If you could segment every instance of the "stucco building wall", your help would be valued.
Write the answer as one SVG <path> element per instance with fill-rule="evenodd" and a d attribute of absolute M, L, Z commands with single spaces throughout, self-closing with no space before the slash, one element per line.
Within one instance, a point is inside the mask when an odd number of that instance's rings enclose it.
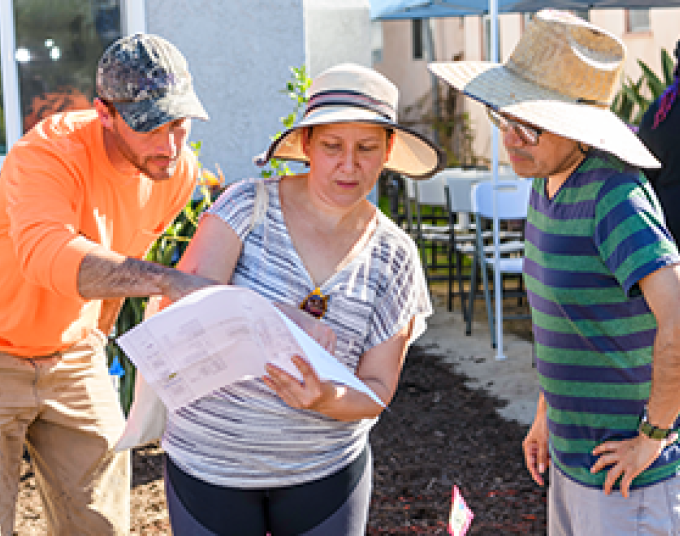
<path fill-rule="evenodd" d="M 265 149 L 271 136 L 281 129 L 280 118 L 291 111 L 290 99 L 281 92 L 289 78 L 289 67 L 304 65 L 304 49 L 303 0 L 250 0 L 246 2 L 216 2 L 212 0 L 146 0 L 147 31 L 162 35 L 175 43 L 186 56 L 194 77 L 196 89 L 211 118 L 209 122 L 194 121 L 191 139 L 202 141 L 201 161 L 211 170 L 218 163 L 228 182 L 258 175 L 258 170 L 252 163 L 252 157 Z"/>
<path fill-rule="evenodd" d="M 349 62 L 367 66 L 371 66 L 370 25 L 369 4 L 367 0 L 304 0 L 305 55 L 308 72 L 312 78 L 325 69 L 339 63 Z"/>
<path fill-rule="evenodd" d="M 430 59 L 427 48 L 423 49 L 423 59 L 413 59 L 412 22 L 408 20 L 382 22 L 383 48 L 383 59 L 372 66 L 399 86 L 399 111 L 401 119 L 414 115 L 414 110 L 424 105 L 427 110 L 433 103 L 432 91 L 433 85 L 432 78 L 426 66 Z M 464 51 L 465 47 L 462 18 L 433 20 L 433 27 L 434 58 L 450 60 Z"/>
<path fill-rule="evenodd" d="M 348 61 L 370 66 L 370 24 L 368 0 L 345 0 L 340 3 L 330 0 L 250 0 L 243 2 L 204 0 L 145 0 L 147 31 L 162 35 L 176 44 L 186 56 L 194 76 L 196 89 L 211 117 L 210 122 L 195 121 L 191 140 L 202 140 L 201 160 L 207 168 L 214 169 L 218 163 L 228 182 L 258 175 L 260 170 L 252 163 L 253 156 L 265 150 L 272 136 L 283 129 L 281 119 L 293 110 L 293 102 L 283 91 L 291 75 L 290 68 L 305 65 L 312 76 L 331 65 Z"/>

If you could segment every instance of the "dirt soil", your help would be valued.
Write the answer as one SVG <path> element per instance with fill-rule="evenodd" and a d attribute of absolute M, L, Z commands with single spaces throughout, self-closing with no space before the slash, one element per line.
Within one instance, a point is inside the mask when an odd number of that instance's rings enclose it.
<path fill-rule="evenodd" d="M 367 535 L 446 535 L 453 484 L 457 485 L 475 516 L 468 535 L 544 535 L 546 531 L 546 492 L 532 482 L 524 466 L 520 445 L 527 428 L 515 422 L 506 422 L 494 410 L 503 403 L 481 391 L 473 391 L 465 387 L 465 378 L 456 374 L 436 356 L 415 345 L 411 348 L 395 399 L 371 433 L 371 441 L 374 460 L 374 488 Z M 162 477 L 162 454 L 157 445 L 135 450 L 133 458 L 132 535 L 159 535 L 170 534 Z M 16 530 L 18 535 L 44 535 L 46 531 L 39 498 L 30 466 L 25 463 L 22 469 L 21 488 Z"/>

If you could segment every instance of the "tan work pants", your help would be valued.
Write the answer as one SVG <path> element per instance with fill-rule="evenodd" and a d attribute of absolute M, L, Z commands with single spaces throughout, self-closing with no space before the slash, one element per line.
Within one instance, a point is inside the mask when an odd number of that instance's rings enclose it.
<path fill-rule="evenodd" d="M 130 501 L 130 461 L 128 453 L 115 454 L 110 451 L 123 429 L 124 419 L 108 373 L 103 347 L 106 338 L 98 332 L 66 351 L 50 357 L 23 358 L 0 353 L 0 536 L 11 536 L 13 531 L 21 463 L 24 444 L 28 448 L 44 508 L 49 534 L 61 536 L 129 535 Z"/>

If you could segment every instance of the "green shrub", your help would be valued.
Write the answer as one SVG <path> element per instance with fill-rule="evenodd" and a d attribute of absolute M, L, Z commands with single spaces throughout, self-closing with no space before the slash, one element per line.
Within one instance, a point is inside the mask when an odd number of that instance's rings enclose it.
<path fill-rule="evenodd" d="M 663 79 L 654 73 L 650 67 L 642 61 L 638 60 L 642 73 L 636 82 L 628 77 L 623 83 L 612 104 L 611 109 L 618 117 L 628 124 L 637 126 L 650 104 L 656 100 L 673 81 L 674 62 L 666 50 L 662 48 L 661 53 L 662 75 Z"/>

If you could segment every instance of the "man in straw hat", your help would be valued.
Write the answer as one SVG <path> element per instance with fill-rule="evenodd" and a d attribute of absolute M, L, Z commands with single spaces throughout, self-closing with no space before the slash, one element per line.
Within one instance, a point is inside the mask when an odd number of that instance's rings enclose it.
<path fill-rule="evenodd" d="M 609 112 L 609 104 L 617 86 L 625 54 L 624 45 L 612 35 L 568 13 L 541 11 L 536 15 L 505 65 L 478 62 L 434 63 L 430 67 L 434 73 L 486 106 L 490 119 L 500 128 L 510 161 L 517 175 L 534 178 L 526 231 L 525 279 L 532 311 L 537 364 L 541 388 L 535 420 L 523 444 L 526 462 L 533 479 L 542 486 L 544 470 L 550 465 L 549 535 L 677 534 L 680 521 L 680 448 L 675 444 L 680 398 L 680 256 L 665 226 L 662 213 L 652 189 L 637 167 L 659 167 L 656 161 L 624 123 Z"/>
<path fill-rule="evenodd" d="M 191 198 L 199 168 L 186 143 L 192 118 L 209 118 L 194 91 L 184 56 L 171 43 L 155 35 L 138 34 L 117 40 L 102 55 L 96 73 L 97 98 L 91 110 L 61 113 L 46 118 L 14 145 L 4 161 L 0 182 L 0 455 L 0 535 L 12 536 L 23 448 L 28 447 L 44 507 L 49 535 L 129 535 L 130 454 L 109 452 L 121 433 L 125 422 L 107 370 L 104 345 L 124 297 L 163 294 L 178 298 L 211 282 L 207 279 L 142 260 L 146 250 Z"/>

